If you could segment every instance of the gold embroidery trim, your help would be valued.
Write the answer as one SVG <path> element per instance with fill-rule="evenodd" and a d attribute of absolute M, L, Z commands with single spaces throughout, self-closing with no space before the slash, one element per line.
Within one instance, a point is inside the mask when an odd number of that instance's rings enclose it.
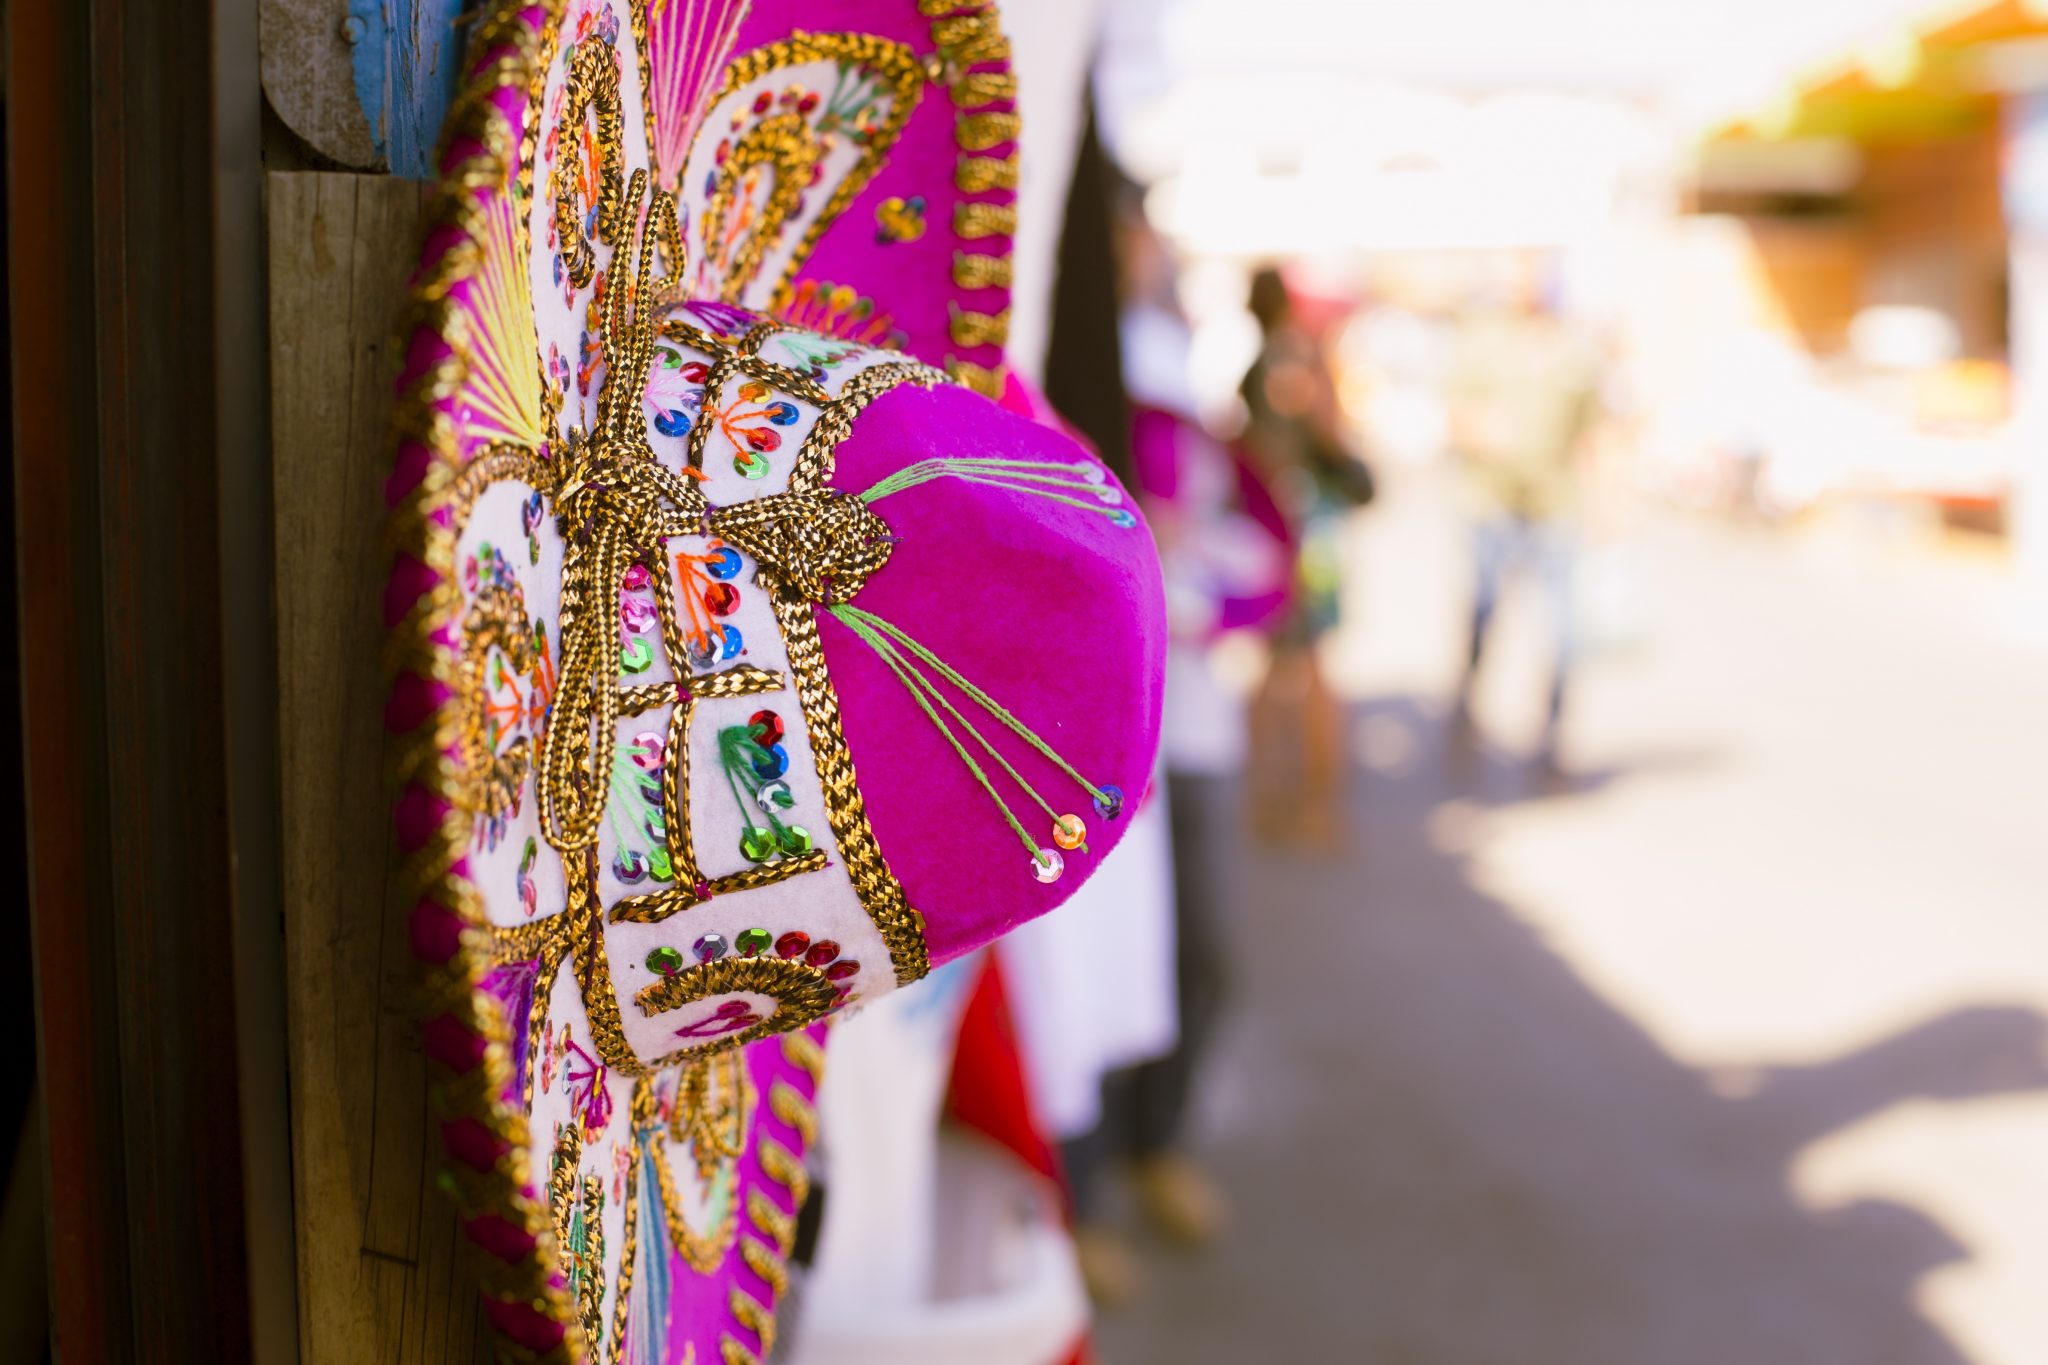
<path fill-rule="evenodd" d="M 623 161 L 623 119 L 616 50 L 594 35 L 581 41 L 573 51 L 565 86 L 567 98 L 561 126 L 581 134 L 587 113 L 596 110 L 598 238 L 616 245 L 627 229 Z M 595 249 L 583 235 L 583 213 L 579 211 L 582 152 L 580 136 L 572 135 L 560 139 L 561 153 L 552 175 L 555 222 L 569 280 L 579 289 L 589 286 L 595 271 Z"/>
<path fill-rule="evenodd" d="M 800 32 L 752 50 L 732 60 L 711 102 L 715 104 L 776 68 L 826 59 L 868 67 L 890 87 L 892 98 L 888 119 L 870 134 L 862 153 L 794 247 L 777 283 L 778 288 L 792 280 L 824 232 L 872 178 L 895 143 L 922 94 L 925 72 L 913 51 L 903 44 L 868 34 Z M 753 279 L 763 256 L 808 183 L 808 165 L 803 183 L 789 183 L 786 199 L 781 173 L 770 201 L 772 212 L 763 212 L 742 255 L 727 269 L 721 297 L 731 304 Z M 720 179 L 704 215 L 707 223 L 716 221 L 716 209 L 732 201 L 726 187 L 746 169 L 741 163 L 751 154 L 759 165 L 765 154 L 793 157 L 794 130 L 783 129 L 761 147 L 742 153 L 739 147 L 718 174 Z"/>
<path fill-rule="evenodd" d="M 809 1193 L 809 1179 L 801 1161 L 785 1146 L 763 1133 L 756 1148 L 764 1176 L 785 1188 L 791 1199 L 791 1212 L 783 1213 L 759 1187 L 749 1191 L 747 1214 L 751 1226 L 740 1239 L 741 1259 L 778 1299 L 787 1289 L 786 1261 L 795 1240 L 796 1217 Z M 762 1354 L 772 1353 L 777 1329 L 773 1310 L 740 1285 L 733 1285 L 728 1296 L 728 1308 L 735 1320 L 758 1337 Z M 788 1082 L 778 1080 L 771 1090 L 771 1108 L 778 1118 L 803 1135 L 816 1132 L 816 1112 L 810 1100 Z M 782 1043 L 785 1058 L 802 1067 L 815 1084 L 821 1074 L 823 1055 L 816 1042 L 803 1032 L 785 1033 Z M 721 1358 L 728 1362 L 758 1362 L 753 1353 L 729 1333 L 721 1337 Z"/>
<path fill-rule="evenodd" d="M 1021 122 L 1014 109 L 1018 81 L 1010 68 L 1011 52 L 994 5 L 983 0 L 919 0 L 920 12 L 930 19 L 937 72 L 948 85 L 956 112 L 955 141 L 961 153 L 955 166 L 954 183 L 963 195 L 1002 194 L 1013 198 L 1017 183 L 1017 156 L 990 157 L 984 154 L 1017 139 Z M 949 334 L 953 344 L 969 351 L 986 345 L 998 352 L 990 366 L 964 355 L 947 354 L 946 370 L 959 382 L 989 397 L 1001 398 L 1007 382 L 1000 352 L 1008 331 L 962 324 L 957 304 Z M 1015 211 L 1012 204 L 970 200 L 955 205 L 954 233 L 962 242 L 1015 234 Z M 954 285 L 963 290 L 1010 288 L 1009 251 L 999 253 L 956 253 L 952 270 Z M 967 313 L 972 318 L 1007 316 L 1007 307 L 1001 314 Z M 991 110 L 988 106 L 1008 103 L 1012 110 Z"/>
<path fill-rule="evenodd" d="M 681 1212 L 683 1204 L 675 1188 L 665 1139 L 658 1135 L 643 1148 L 637 1135 L 641 1127 L 651 1124 L 657 1114 L 652 1079 L 643 1077 L 636 1082 L 632 1100 L 634 1139 L 633 1161 L 636 1174 L 642 1155 L 651 1155 L 656 1175 L 656 1197 L 660 1203 L 663 1226 L 672 1245 L 694 1272 L 706 1275 L 716 1272 L 733 1244 L 739 1227 L 739 1204 L 737 1182 L 730 1206 L 715 1228 L 700 1234 L 691 1228 Z M 744 1148 L 747 1096 L 751 1095 L 751 1081 L 744 1082 L 749 1088 L 737 1098 L 741 1108 L 739 1145 Z M 637 1224 L 637 1205 L 632 1219 Z M 737 1059 L 738 1052 L 726 1054 Z"/>
<path fill-rule="evenodd" d="M 679 1061 L 715 1043 L 722 1047 L 739 1047 L 773 1033 L 803 1027 L 828 1013 L 835 1002 L 834 986 L 821 969 L 793 959 L 729 956 L 691 966 L 647 985 L 633 996 L 633 1003 L 647 1018 L 671 1012 L 713 996 L 742 992 L 765 995 L 779 1002 L 771 1017 L 729 1034 L 708 1036 L 703 1042 L 685 1047 L 652 1063 L 655 1068 Z"/>
<path fill-rule="evenodd" d="M 566 1364 L 590 1359 L 575 1305 L 550 1273 L 559 1256 L 552 1215 L 542 1200 L 529 1196 L 524 1154 L 530 1151 L 527 1119 L 502 1101 L 510 1080 L 510 1038 L 499 1010 L 480 992 L 486 962 L 465 943 L 442 965 L 425 972 L 420 1005 L 424 1018 L 446 1014 L 485 1042 L 481 1065 L 456 1073 L 435 1065 L 434 1107 L 443 1117 L 480 1120 L 507 1149 L 506 1156 L 483 1171 L 450 1157 L 442 1163 L 459 1209 L 496 1209 L 536 1243 L 534 1253 L 508 1261 L 484 1252 L 470 1257 L 482 1292 L 496 1301 L 530 1306 L 567 1327 L 561 1344 L 532 1358 Z M 485 197 L 508 190 L 508 169 L 536 121 L 529 117 L 524 140 L 495 102 L 500 90 L 519 89 L 537 107 L 546 71 L 541 59 L 543 33 L 558 24 L 564 0 L 545 0 L 538 28 L 526 21 L 524 7 L 505 5 L 477 18 L 471 48 L 479 57 L 448 111 L 444 146 L 476 145 L 460 162 L 443 164 L 428 216 L 427 242 L 444 233 L 452 244 L 424 265 L 414 282 L 405 337 L 451 338 L 460 326 L 455 293 L 476 274 L 482 254 Z M 453 691 L 459 686 L 459 654 L 442 641 L 453 639 L 462 605 L 453 574 L 456 532 L 438 517 L 459 482 L 464 454 L 453 416 L 440 406 L 466 385 L 467 360 L 451 351 L 414 376 L 394 402 L 395 441 L 426 452 L 428 467 L 391 513 L 387 544 L 422 561 L 438 581 L 408 609 L 384 654 L 388 679 L 413 674 Z M 458 772 L 450 757 L 455 737 L 446 707 L 411 733 L 391 739 L 388 764 L 396 787 L 416 786 L 449 804 L 442 820 L 404 860 L 397 879 L 409 905 L 425 904 L 466 926 L 465 936 L 486 926 L 478 890 L 458 868 L 470 839 L 471 821 L 451 798 Z M 517 159 L 523 171 L 534 164 L 530 155 Z"/>
<path fill-rule="evenodd" d="M 783 675 L 746 663 L 718 673 L 693 675 L 681 683 L 655 684 L 621 693 L 620 716 L 640 714 L 672 700 L 663 762 L 663 803 L 664 845 L 674 874 L 669 884 L 653 892 L 620 898 L 607 913 L 610 922 L 657 923 L 716 896 L 768 886 L 797 875 L 823 869 L 829 860 L 821 849 L 705 879 L 696 858 L 685 794 L 688 789 L 690 723 L 697 700 L 767 694 L 785 689 Z M 662 624 L 665 635 L 675 629 L 672 603 L 663 603 Z M 683 657 L 680 639 L 671 643 L 670 660 Z M 652 576 L 656 584 L 670 583 L 665 572 Z"/>

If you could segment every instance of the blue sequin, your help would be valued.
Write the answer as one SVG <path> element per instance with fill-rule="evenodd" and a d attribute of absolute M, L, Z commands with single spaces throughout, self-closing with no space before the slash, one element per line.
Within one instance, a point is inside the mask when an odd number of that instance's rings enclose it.
<path fill-rule="evenodd" d="M 1124 795 L 1119 786 L 1107 785 L 1100 788 L 1100 795 L 1093 799 L 1094 808 L 1103 819 L 1113 820 L 1119 817 L 1124 804 Z"/>
<path fill-rule="evenodd" d="M 789 759 L 786 747 L 780 743 L 766 748 L 758 748 L 748 759 L 755 773 L 764 780 L 771 781 L 781 777 L 788 771 Z"/>
<path fill-rule="evenodd" d="M 738 576 L 744 566 L 740 554 L 730 547 L 721 547 L 706 565 L 709 575 L 716 580 L 729 580 Z"/>

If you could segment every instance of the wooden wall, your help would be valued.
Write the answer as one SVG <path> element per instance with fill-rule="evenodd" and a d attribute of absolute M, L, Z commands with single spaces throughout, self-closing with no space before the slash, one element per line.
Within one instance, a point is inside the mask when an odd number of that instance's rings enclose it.
<path fill-rule="evenodd" d="M 287 993 L 301 1355 L 303 1365 L 444 1365 L 488 1358 L 477 1296 L 450 1202 L 436 1186 L 441 1144 L 430 1123 L 414 999 L 415 975 L 400 908 L 393 903 L 389 797 L 382 776 L 383 482 L 389 463 L 388 427 L 405 281 L 416 258 L 425 186 L 390 176 L 274 171 L 266 179 L 269 264 Z"/>

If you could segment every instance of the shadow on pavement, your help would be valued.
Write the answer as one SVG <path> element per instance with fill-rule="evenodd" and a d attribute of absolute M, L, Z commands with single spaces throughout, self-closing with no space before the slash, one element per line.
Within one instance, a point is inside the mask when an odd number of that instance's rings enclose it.
<path fill-rule="evenodd" d="M 1525 799 L 1575 800 L 1632 776 L 1627 770 L 1573 775 L 1557 785 L 1484 748 L 1455 765 L 1437 707 L 1400 697 L 1371 703 L 1361 721 L 1414 729 L 1417 759 L 1395 775 L 1360 774 L 1354 786 L 1355 846 L 1336 859 L 1248 852 L 1243 867 L 1234 1010 L 1209 1078 L 1202 1150 L 1237 1202 L 1237 1224 L 1222 1247 L 1194 1257 L 1156 1249 L 1145 1296 L 1099 1325 L 1105 1365 L 1291 1361 L 1448 1365 L 1961 1365 L 1966 1357 L 1913 1306 L 1916 1281 L 1969 1250 L 1918 1210 L 1874 1201 L 1821 1213 L 1799 1206 L 1787 1184 L 1789 1163 L 1812 1140 L 1907 1097 L 1950 1099 L 2048 1087 L 2042 1044 L 2048 1021 L 2031 1009 L 1959 1009 L 1826 1064 L 1763 1068 L 1735 1079 L 1682 1065 L 1596 994 L 1510 908 L 1473 887 L 1466 857 L 1432 817 L 1452 799 L 1491 807 Z M 1712 763 L 1712 755 L 1678 755 L 1674 764 Z"/>

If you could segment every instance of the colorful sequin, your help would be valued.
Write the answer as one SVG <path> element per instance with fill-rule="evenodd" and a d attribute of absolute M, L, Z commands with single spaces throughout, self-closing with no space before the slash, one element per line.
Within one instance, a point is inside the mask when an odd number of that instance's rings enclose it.
<path fill-rule="evenodd" d="M 784 727 L 778 714 L 766 709 L 756 712 L 747 725 L 725 727 L 718 732 L 719 760 L 744 825 L 739 850 L 749 862 L 760 864 L 810 852 L 814 841 L 807 828 L 783 822 L 779 815 L 794 806 L 794 797 L 785 778 L 791 761 L 783 741 Z"/>
<path fill-rule="evenodd" d="M 653 731 L 637 734 L 629 745 L 621 746 L 615 756 L 607 817 L 617 846 L 610 869 L 621 883 L 636 885 L 651 876 L 658 881 L 672 881 L 675 874 L 666 842 L 667 833 L 663 807 L 665 739 Z"/>

